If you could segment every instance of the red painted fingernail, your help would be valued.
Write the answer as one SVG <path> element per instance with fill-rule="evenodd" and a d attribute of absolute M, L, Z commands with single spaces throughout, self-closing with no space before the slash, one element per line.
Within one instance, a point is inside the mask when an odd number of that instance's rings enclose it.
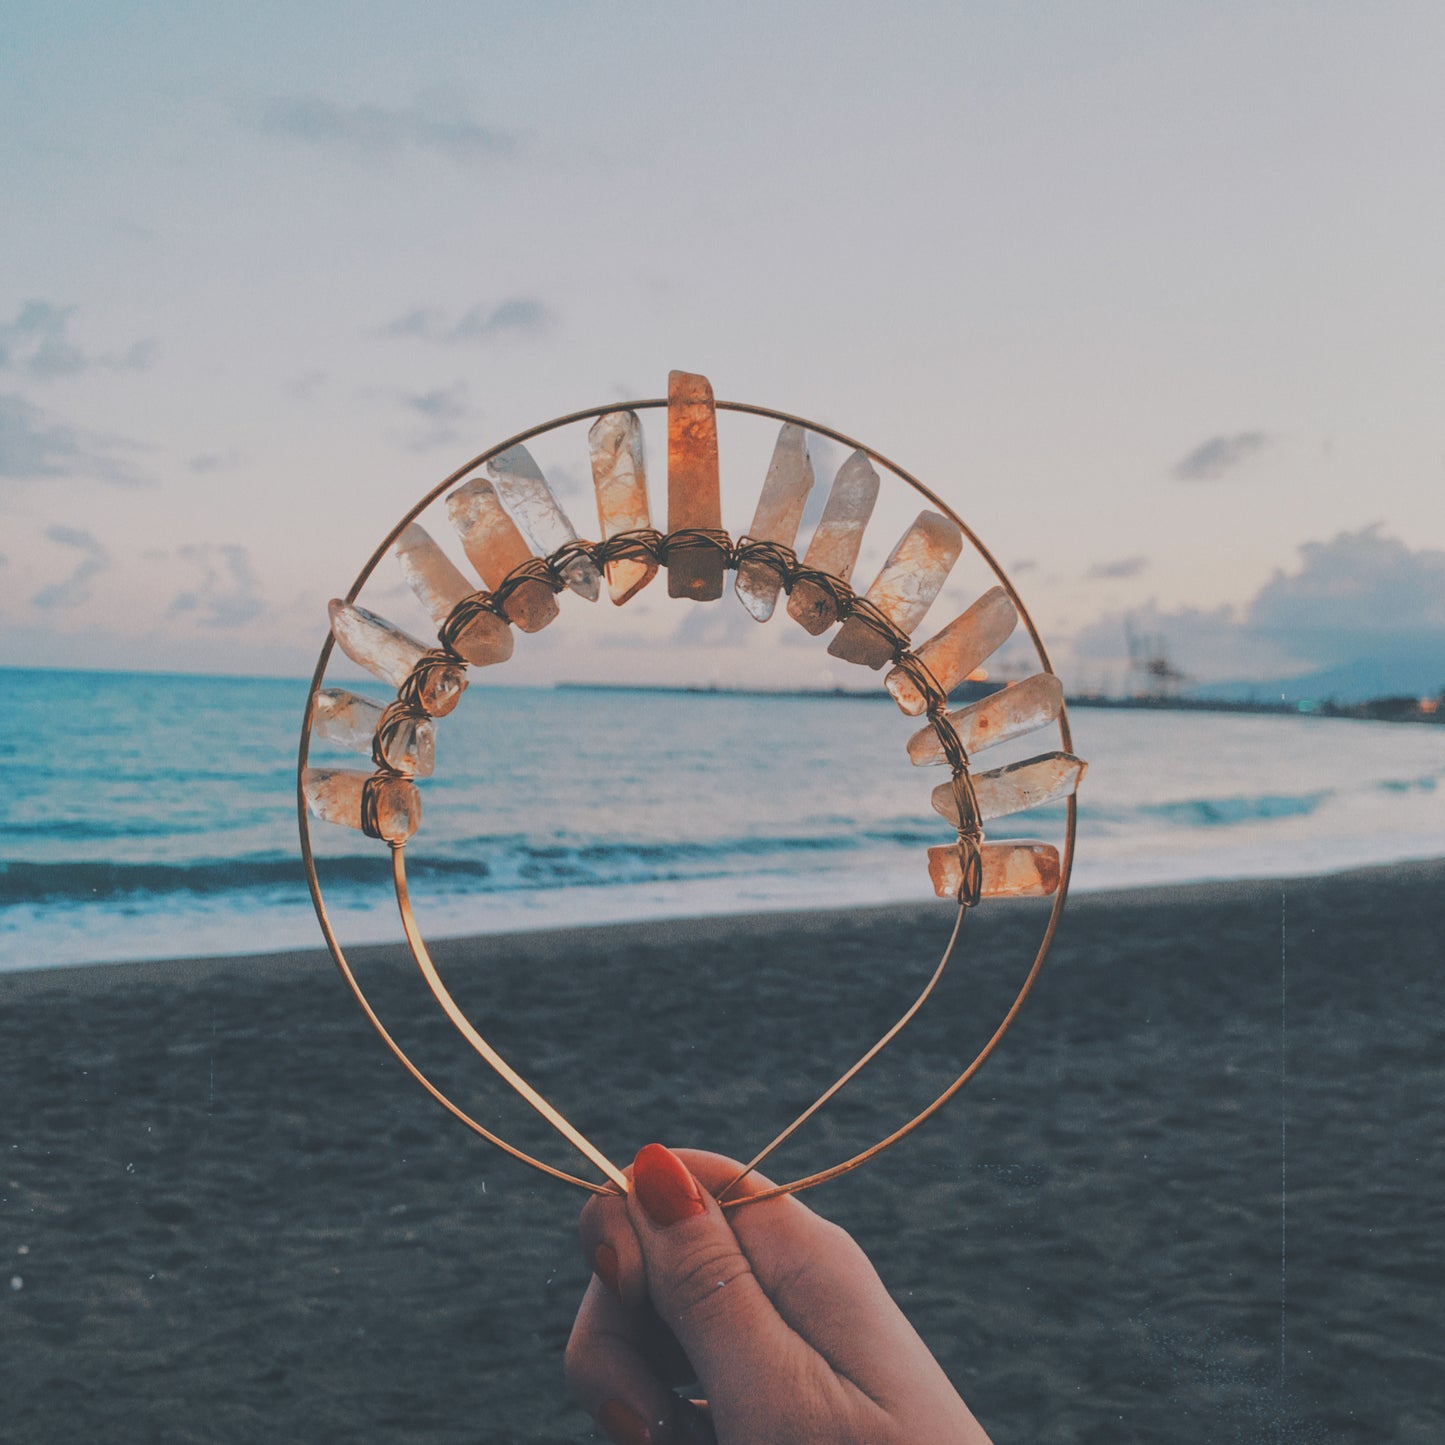
<path fill-rule="evenodd" d="M 621 1295 L 619 1277 L 619 1262 L 615 1250 L 607 1243 L 600 1243 L 595 1249 L 593 1257 L 593 1268 L 598 1277 L 613 1295 L 620 1299 Z"/>
<path fill-rule="evenodd" d="M 697 1183 L 680 1159 L 662 1145 L 654 1143 L 646 1146 L 637 1154 L 633 1168 L 633 1185 L 639 1202 L 650 1219 L 660 1226 L 667 1227 L 705 1212 L 706 1207 Z"/>
<path fill-rule="evenodd" d="M 609 1400 L 600 1407 L 597 1418 L 598 1423 L 615 1445 L 652 1445 L 652 1434 L 643 1418 L 617 1400 Z"/>

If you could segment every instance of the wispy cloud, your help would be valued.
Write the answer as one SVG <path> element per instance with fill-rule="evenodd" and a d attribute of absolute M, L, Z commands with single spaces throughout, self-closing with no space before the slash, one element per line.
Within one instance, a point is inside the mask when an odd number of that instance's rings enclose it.
<path fill-rule="evenodd" d="M 247 118 L 263 135 L 343 153 L 368 162 L 409 155 L 431 155 L 468 167 L 509 157 L 519 148 L 515 132 L 485 124 L 472 116 L 425 101 L 399 108 L 367 103 L 347 106 L 316 94 L 272 98 Z"/>
<path fill-rule="evenodd" d="M 179 557 L 197 569 L 200 575 L 196 585 L 179 593 L 168 607 L 168 615 L 191 615 L 203 626 L 225 629 L 239 627 L 261 616 L 265 608 L 246 547 L 238 545 L 205 544 L 181 547 Z"/>
<path fill-rule="evenodd" d="M 70 322 L 77 308 L 37 299 L 26 300 L 12 320 L 0 322 L 0 370 L 10 370 L 38 379 L 80 374 L 92 369 L 139 370 L 150 366 L 157 348 L 152 340 L 137 341 L 121 352 L 89 353 L 82 349 L 70 336 Z"/>
<path fill-rule="evenodd" d="M 89 531 L 56 524 L 46 530 L 47 539 L 60 546 L 77 550 L 82 554 L 72 572 L 66 577 L 41 589 L 31 600 L 33 605 L 44 610 L 63 610 L 79 606 L 90 600 L 92 580 L 109 569 L 111 559 L 107 550 Z"/>
<path fill-rule="evenodd" d="M 243 453 L 233 448 L 225 451 L 197 454 L 189 459 L 187 465 L 189 470 L 196 475 L 203 475 L 234 470 L 244 465 L 247 459 Z"/>
<path fill-rule="evenodd" d="M 1150 564 L 1147 556 L 1135 555 L 1093 565 L 1088 570 L 1087 577 L 1092 580 L 1112 580 L 1133 578 L 1145 571 Z"/>
<path fill-rule="evenodd" d="M 505 334 L 535 334 L 545 330 L 553 321 L 552 312 L 536 297 L 513 297 L 491 307 L 478 303 L 456 318 L 439 308 L 417 307 L 380 327 L 377 335 L 388 338 L 411 338 L 444 345 L 460 345 L 484 342 Z"/>
<path fill-rule="evenodd" d="M 466 398 L 465 382 L 458 381 L 447 387 L 440 387 L 419 393 L 402 395 L 402 403 L 407 409 L 426 418 L 440 422 L 459 420 L 469 415 L 472 409 Z"/>
<path fill-rule="evenodd" d="M 1267 446 L 1273 438 L 1261 431 L 1245 431 L 1232 434 L 1219 434 L 1208 438 L 1195 447 L 1172 468 L 1172 474 L 1176 479 L 1186 481 L 1213 481 L 1221 478 Z"/>
<path fill-rule="evenodd" d="M 87 432 L 64 423 L 47 423 L 41 412 L 18 394 L 0 394 L 0 477 L 27 479 L 70 476 L 95 478 L 122 485 L 139 485 L 143 480 L 120 453 L 137 450 L 136 445 L 118 438 Z"/>

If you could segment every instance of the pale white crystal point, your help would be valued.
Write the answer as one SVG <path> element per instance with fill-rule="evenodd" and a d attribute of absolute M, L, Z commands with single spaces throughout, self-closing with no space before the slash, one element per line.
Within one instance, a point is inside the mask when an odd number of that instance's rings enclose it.
<path fill-rule="evenodd" d="M 447 499 L 447 512 L 462 542 L 466 555 L 488 589 L 495 591 L 515 569 L 533 558 L 532 550 L 502 505 L 491 482 L 476 476 L 458 487 Z M 558 616 L 559 606 L 549 584 L 539 580 L 527 580 L 512 591 L 503 607 L 508 619 L 525 632 L 536 632 Z"/>
<path fill-rule="evenodd" d="M 1086 771 L 1086 764 L 1080 759 L 1064 752 L 1053 752 L 988 772 L 971 775 L 980 818 L 984 821 L 1028 810 L 1072 794 Z M 957 827 L 960 821 L 956 795 L 951 781 L 934 788 L 931 799 L 933 808 Z"/>
<path fill-rule="evenodd" d="M 802 562 L 806 568 L 831 575 L 845 582 L 850 582 L 865 530 L 874 509 L 881 481 L 869 458 L 861 451 L 855 451 L 844 461 L 834 479 L 822 514 Z M 823 633 L 838 620 L 837 608 L 829 593 L 811 583 L 802 580 L 796 584 L 789 598 L 788 614 L 814 636 Z"/>
<path fill-rule="evenodd" d="M 313 715 L 313 729 L 317 736 L 359 753 L 372 755 L 373 739 L 386 709 L 376 701 L 341 688 L 327 688 L 317 691 Z M 435 727 L 430 719 L 406 715 L 395 718 L 388 726 L 383 742 L 383 753 L 386 763 L 398 772 L 420 777 L 431 776 L 434 769 Z"/>
<path fill-rule="evenodd" d="M 311 813 L 324 821 L 360 831 L 362 827 L 362 801 L 364 788 L 372 774 L 360 771 L 306 767 L 303 772 L 303 790 Z M 376 781 L 376 825 L 381 837 L 392 843 L 402 844 L 415 833 L 421 818 L 420 795 L 414 783 L 405 778 L 382 777 Z"/>
<path fill-rule="evenodd" d="M 420 642 L 389 621 L 354 604 L 332 599 L 328 606 L 333 634 L 342 650 L 356 663 L 399 689 L 428 649 Z M 463 669 L 456 666 L 435 668 L 421 695 L 421 704 L 432 717 L 444 716 L 454 709 L 467 685 Z"/>
<path fill-rule="evenodd" d="M 954 522 L 938 513 L 924 510 L 896 545 L 865 596 L 905 635 L 911 634 L 941 589 L 963 546 L 962 532 Z M 828 647 L 829 655 L 877 669 L 892 659 L 893 651 L 888 641 L 858 616 L 848 619 Z"/>
<path fill-rule="evenodd" d="M 1046 897 L 1058 891 L 1061 873 L 1058 851 L 1052 845 L 1035 841 L 1010 841 L 981 844 L 981 897 Z M 963 873 L 959 844 L 928 848 L 928 868 L 935 892 L 940 898 L 956 898 L 962 885 Z"/>
<path fill-rule="evenodd" d="M 457 604 L 476 591 L 431 536 L 417 523 L 406 526 L 396 543 L 394 549 L 408 585 L 439 625 L 445 622 Z M 513 650 L 513 636 L 506 620 L 489 611 L 479 610 L 452 639 L 452 649 L 469 663 L 483 666 L 508 660 Z"/>
<path fill-rule="evenodd" d="M 621 533 L 650 530 L 652 525 L 647 491 L 643 432 L 639 417 L 632 411 L 617 411 L 600 416 L 589 431 L 588 439 L 601 534 L 604 540 Z M 611 599 L 615 606 L 627 602 L 656 576 L 658 567 L 655 561 L 624 558 L 607 562 L 605 572 Z"/>
<path fill-rule="evenodd" d="M 788 422 L 779 433 L 755 514 L 746 535 L 753 540 L 775 542 L 791 548 L 795 541 L 805 506 L 815 480 L 804 429 Z M 760 560 L 744 560 L 739 563 L 735 585 L 736 595 L 751 615 L 760 622 L 766 622 L 773 613 L 783 578 L 775 568 Z"/>
<path fill-rule="evenodd" d="M 526 447 L 519 444 L 491 459 L 487 465 L 499 495 L 536 553 L 545 557 L 579 538 L 576 530 L 560 505 L 537 464 Z M 596 601 L 599 595 L 601 576 L 594 562 L 584 554 L 571 559 L 561 569 L 561 575 L 570 589 L 590 601 Z"/>
<path fill-rule="evenodd" d="M 719 463 L 714 394 L 705 376 L 675 370 L 669 373 L 668 418 L 668 530 L 721 530 L 721 509 Z M 725 561 L 721 552 L 710 546 L 675 550 L 668 557 L 668 596 L 704 601 L 722 597 Z"/>
<path fill-rule="evenodd" d="M 1013 632 L 1018 620 L 1017 610 L 1003 587 L 993 587 L 944 629 L 915 650 L 915 655 L 938 684 L 945 696 L 999 648 Z M 918 716 L 926 710 L 927 698 L 904 669 L 895 668 L 885 677 L 885 686 L 906 715 Z"/>
<path fill-rule="evenodd" d="M 965 752 L 970 754 L 1046 726 L 1059 716 L 1064 700 L 1063 687 L 1058 677 L 1050 673 L 1041 673 L 1004 687 L 977 702 L 945 715 L 957 732 Z M 907 746 L 911 761 L 916 765 L 938 764 L 949 761 L 931 724 L 910 736 Z"/>

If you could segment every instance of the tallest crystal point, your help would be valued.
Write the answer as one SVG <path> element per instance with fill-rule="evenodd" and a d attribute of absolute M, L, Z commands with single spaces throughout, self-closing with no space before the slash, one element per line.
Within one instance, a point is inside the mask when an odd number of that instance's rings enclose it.
<path fill-rule="evenodd" d="M 714 395 L 709 381 L 700 375 L 673 370 L 669 375 L 668 420 L 668 532 L 694 529 L 721 530 L 720 476 Z M 723 554 L 710 545 L 671 549 L 667 560 L 669 596 L 704 601 L 722 597 L 725 562 Z"/>

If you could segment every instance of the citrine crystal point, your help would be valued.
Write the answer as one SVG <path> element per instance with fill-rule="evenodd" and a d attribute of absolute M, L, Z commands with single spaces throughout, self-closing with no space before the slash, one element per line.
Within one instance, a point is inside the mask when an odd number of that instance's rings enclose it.
<path fill-rule="evenodd" d="M 773 542 L 792 548 L 815 478 L 804 429 L 796 424 L 786 423 L 779 433 L 755 514 L 746 535 L 753 540 Z M 767 622 L 775 609 L 783 578 L 776 568 L 762 560 L 740 560 L 735 585 L 736 596 L 758 622 Z"/>
<path fill-rule="evenodd" d="M 438 625 L 444 621 L 458 602 L 475 590 L 425 529 L 414 521 L 404 529 L 393 547 L 407 584 Z"/>
<path fill-rule="evenodd" d="M 802 565 L 809 570 L 825 573 L 849 583 L 880 488 L 880 477 L 865 453 L 856 449 L 843 463 L 835 477 L 821 517 L 809 543 Z M 788 602 L 788 614 L 814 636 L 823 633 L 839 619 L 836 604 L 828 591 L 808 581 L 799 581 L 794 587 Z"/>
<path fill-rule="evenodd" d="M 866 600 L 878 608 L 903 635 L 911 634 L 941 589 L 963 548 L 963 533 L 953 521 L 936 512 L 923 511 L 899 541 L 866 594 Z M 848 619 L 828 647 L 830 656 L 876 669 L 893 659 L 893 645 L 859 616 Z"/>
<path fill-rule="evenodd" d="M 1010 841 L 981 844 L 981 897 L 1047 897 L 1057 892 L 1061 877 L 1061 867 L 1057 849 L 1051 845 L 1035 841 Z M 941 898 L 956 899 L 963 882 L 962 858 L 959 844 L 928 848 L 928 869 L 936 895 Z"/>
<path fill-rule="evenodd" d="M 972 775 L 972 781 L 980 819 L 984 821 L 1028 810 L 1074 793 L 1086 770 L 1086 764 L 1079 758 L 1063 752 L 1052 752 L 995 770 Z M 933 808 L 957 827 L 959 822 L 958 800 L 950 781 L 935 788 L 931 798 Z"/>
<path fill-rule="evenodd" d="M 651 530 L 652 524 L 647 492 L 643 429 L 635 412 L 624 410 L 605 414 L 593 424 L 588 436 L 601 537 L 605 540 L 622 533 Z M 604 570 L 612 603 L 620 606 L 632 598 L 657 575 L 657 563 L 647 559 L 621 558 L 607 562 Z"/>
<path fill-rule="evenodd" d="M 916 649 L 915 656 L 937 683 L 945 696 L 997 650 L 1013 631 L 1018 621 L 1017 611 L 1007 592 L 1000 586 L 988 591 L 945 628 Z M 885 677 L 885 685 L 905 715 L 918 716 L 926 710 L 928 699 L 907 672 L 896 667 Z"/>
<path fill-rule="evenodd" d="M 455 489 L 447 498 L 447 511 L 467 555 L 487 589 L 495 591 L 516 568 L 532 560 L 533 552 L 502 504 L 493 485 L 484 478 L 474 477 Z M 527 580 L 510 592 L 503 609 L 508 620 L 525 632 L 537 632 L 557 616 L 560 608 L 549 584 L 539 580 Z"/>
<path fill-rule="evenodd" d="M 1058 677 L 1050 673 L 1041 673 L 1006 686 L 975 703 L 946 715 L 965 750 L 970 754 L 1046 726 L 1058 717 L 1064 701 L 1063 687 Z M 944 764 L 948 759 L 933 727 L 928 725 L 911 736 L 907 745 L 910 758 L 915 765 Z"/>
<path fill-rule="evenodd" d="M 568 544 L 578 540 L 578 534 L 527 448 L 518 444 L 493 458 L 486 464 L 501 499 L 537 555 L 547 557 Z M 577 555 L 568 560 L 561 570 L 561 576 L 569 588 L 589 601 L 596 601 L 600 591 L 601 574 L 589 556 Z"/>
<path fill-rule="evenodd" d="M 303 771 L 303 789 L 310 813 L 323 821 L 362 831 L 363 795 L 372 774 L 355 770 L 306 767 Z M 374 782 L 376 827 L 382 838 L 393 844 L 404 844 L 415 832 L 421 820 L 421 801 L 416 785 L 406 778 L 380 777 Z"/>
<path fill-rule="evenodd" d="M 668 412 L 668 504 L 667 523 L 669 532 L 692 529 L 721 530 L 720 480 L 715 405 L 711 384 L 701 375 L 672 370 L 669 375 Z M 712 546 L 678 548 L 670 553 L 667 564 L 669 596 L 704 601 L 722 597 L 726 558 Z"/>

